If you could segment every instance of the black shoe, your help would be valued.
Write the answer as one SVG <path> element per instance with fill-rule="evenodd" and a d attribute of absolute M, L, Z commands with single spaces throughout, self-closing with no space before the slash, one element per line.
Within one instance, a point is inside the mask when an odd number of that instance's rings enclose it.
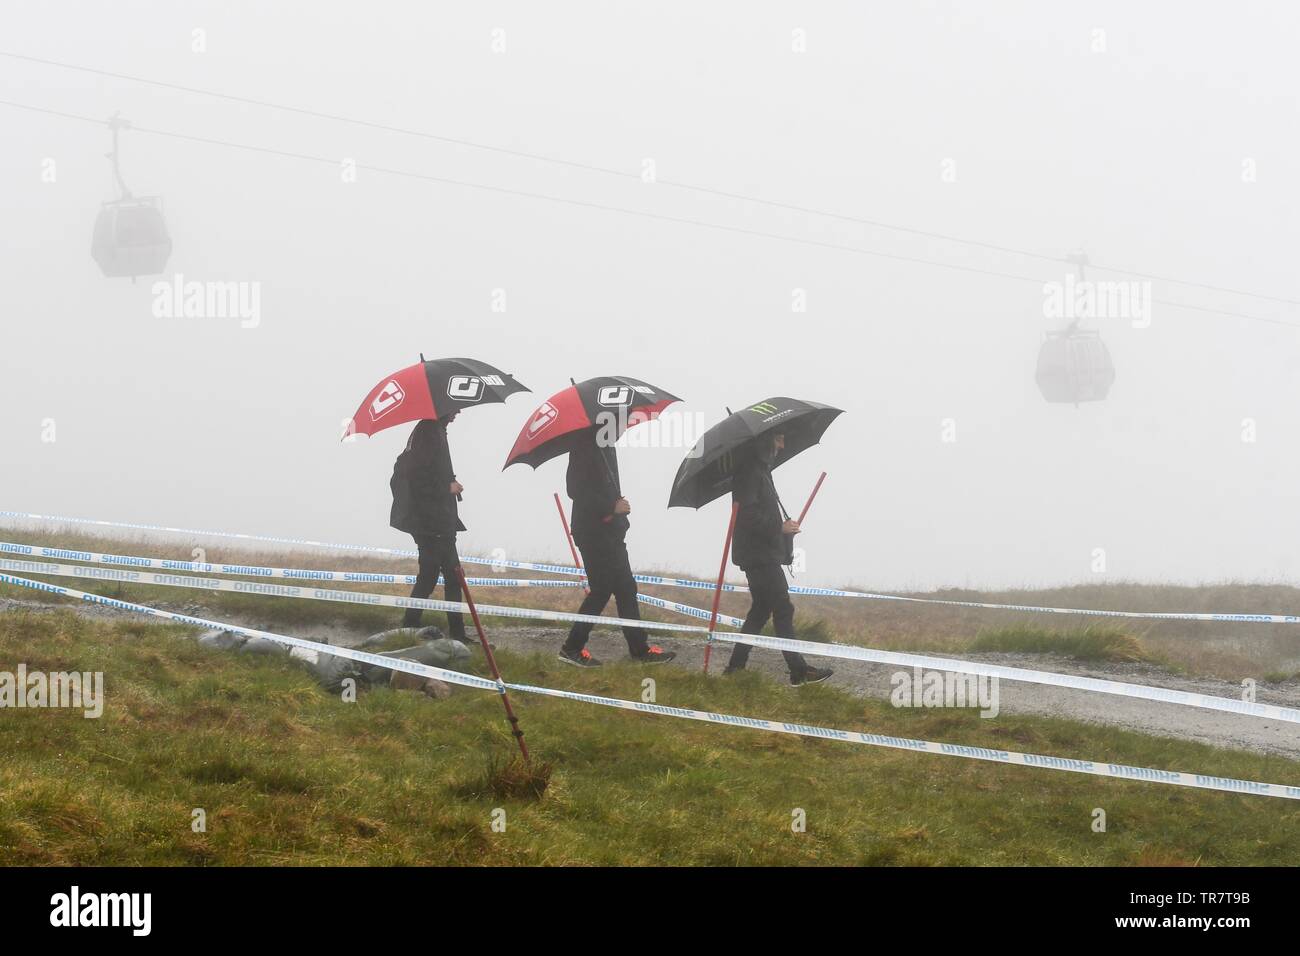
<path fill-rule="evenodd" d="M 576 652 L 561 648 L 557 655 L 557 660 L 579 667 L 588 668 L 601 666 L 601 662 L 594 658 L 586 648 Z"/>
<path fill-rule="evenodd" d="M 665 651 L 656 645 L 651 645 L 645 651 L 640 654 L 630 654 L 631 658 L 638 662 L 648 664 L 663 664 L 675 659 L 677 653 L 670 651 Z"/>
<path fill-rule="evenodd" d="M 792 686 L 803 686 L 825 682 L 833 675 L 834 671 L 828 668 L 822 668 L 810 667 L 799 676 L 791 675 L 790 682 Z"/>

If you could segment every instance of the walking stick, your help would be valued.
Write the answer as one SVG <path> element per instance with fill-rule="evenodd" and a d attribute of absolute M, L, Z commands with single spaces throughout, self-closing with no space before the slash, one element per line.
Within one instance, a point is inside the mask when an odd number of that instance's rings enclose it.
<path fill-rule="evenodd" d="M 513 734 L 526 764 L 530 764 L 530 756 L 524 738 L 524 733 L 519 727 L 519 723 L 511 705 L 510 700 L 492 651 L 480 621 L 476 606 L 473 602 L 462 566 L 457 565 L 456 573 L 461 585 L 464 598 L 470 609 L 470 613 L 492 673 L 501 689 L 501 696 L 507 719 L 511 725 Z"/>
<path fill-rule="evenodd" d="M 827 472 L 822 472 L 819 477 L 799 517 L 798 522 L 801 526 L 824 480 L 827 476 Z"/>
<path fill-rule="evenodd" d="M 554 498 L 573 559 L 577 568 L 583 571 L 584 589 L 586 593 L 590 595 L 590 590 L 587 577 L 577 550 L 566 518 L 563 509 L 559 494 L 554 492 Z"/>
<path fill-rule="evenodd" d="M 733 502 L 719 573 L 715 590 L 703 664 L 704 674 L 708 673 L 715 628 L 719 609 L 720 597 L 736 521 L 739 509 L 739 503 Z"/>

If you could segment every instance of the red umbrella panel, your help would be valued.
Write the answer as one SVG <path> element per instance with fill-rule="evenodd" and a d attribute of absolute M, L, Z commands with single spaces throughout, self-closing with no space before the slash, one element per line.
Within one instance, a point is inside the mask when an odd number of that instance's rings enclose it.
<path fill-rule="evenodd" d="M 503 402 L 514 393 L 529 390 L 511 376 L 484 362 L 465 358 L 425 360 L 421 357 L 421 362 L 398 371 L 380 380 L 370 391 L 350 420 L 344 437 L 356 434 L 372 435 L 387 428 L 424 419 L 443 419 L 465 408 L 481 404 Z"/>
<path fill-rule="evenodd" d="M 503 467 L 522 462 L 535 467 L 570 450 L 575 436 L 593 427 L 606 428 L 611 442 L 621 436 L 627 429 L 643 422 L 654 420 L 669 405 L 681 399 L 645 382 L 625 376 L 603 376 L 576 383 L 554 395 L 535 410 L 526 421 Z"/>

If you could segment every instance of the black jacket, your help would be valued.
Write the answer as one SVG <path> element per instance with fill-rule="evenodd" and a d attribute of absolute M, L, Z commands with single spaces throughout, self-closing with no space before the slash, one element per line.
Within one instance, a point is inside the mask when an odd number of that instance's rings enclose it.
<path fill-rule="evenodd" d="M 390 483 L 393 496 L 390 526 L 411 534 L 451 535 L 466 529 L 459 519 L 456 497 L 450 493 L 449 486 L 455 479 L 444 423 L 426 420 L 419 423 L 413 431 L 406 449 L 397 458 Z"/>
<path fill-rule="evenodd" d="M 575 538 L 607 535 L 622 540 L 630 526 L 627 515 L 614 515 L 614 503 L 621 497 L 616 450 L 612 447 L 605 448 L 598 445 L 594 435 L 580 442 L 570 451 L 566 481 L 567 492 L 572 501 L 571 530 Z"/>
<path fill-rule="evenodd" d="M 740 505 L 733 536 L 732 557 L 734 564 L 743 569 L 772 565 L 790 564 L 793 559 L 793 536 L 782 532 L 783 518 L 771 471 L 771 462 L 757 455 L 749 455 L 737 468 L 734 474 L 732 492 L 733 502 Z"/>

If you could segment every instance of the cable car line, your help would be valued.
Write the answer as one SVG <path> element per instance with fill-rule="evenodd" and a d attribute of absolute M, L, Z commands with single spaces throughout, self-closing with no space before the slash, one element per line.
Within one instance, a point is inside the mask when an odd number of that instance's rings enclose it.
<path fill-rule="evenodd" d="M 919 257 L 866 249 L 837 243 L 610 205 L 589 201 L 387 167 L 357 163 L 356 169 L 382 174 L 591 209 L 706 229 L 750 236 L 915 264 L 927 265 L 951 270 L 1014 280 L 1042 286 L 1046 279 Z M 339 159 L 140 126 L 132 124 L 133 132 L 317 163 L 338 167 Z M 1224 316 L 1300 328 L 1300 323 L 1262 316 L 1153 298 L 1149 301 L 1157 304 Z M 0 105 L 105 126 L 102 119 L 0 99 Z"/>
<path fill-rule="evenodd" d="M 0 57 L 60 68 L 248 105 L 260 107 L 402 135 L 415 137 L 627 179 L 641 180 L 637 173 L 590 163 L 489 144 L 302 107 L 232 94 L 0 50 Z M 1061 257 L 999 244 L 889 223 L 878 220 L 669 179 L 656 178 L 656 185 L 813 215 L 1055 263 L 1065 261 Z M 1300 299 L 1255 292 L 1140 271 L 1092 263 L 1092 268 L 1120 275 L 1299 306 Z M 1240 313 L 1222 312 L 1233 316 Z"/>

